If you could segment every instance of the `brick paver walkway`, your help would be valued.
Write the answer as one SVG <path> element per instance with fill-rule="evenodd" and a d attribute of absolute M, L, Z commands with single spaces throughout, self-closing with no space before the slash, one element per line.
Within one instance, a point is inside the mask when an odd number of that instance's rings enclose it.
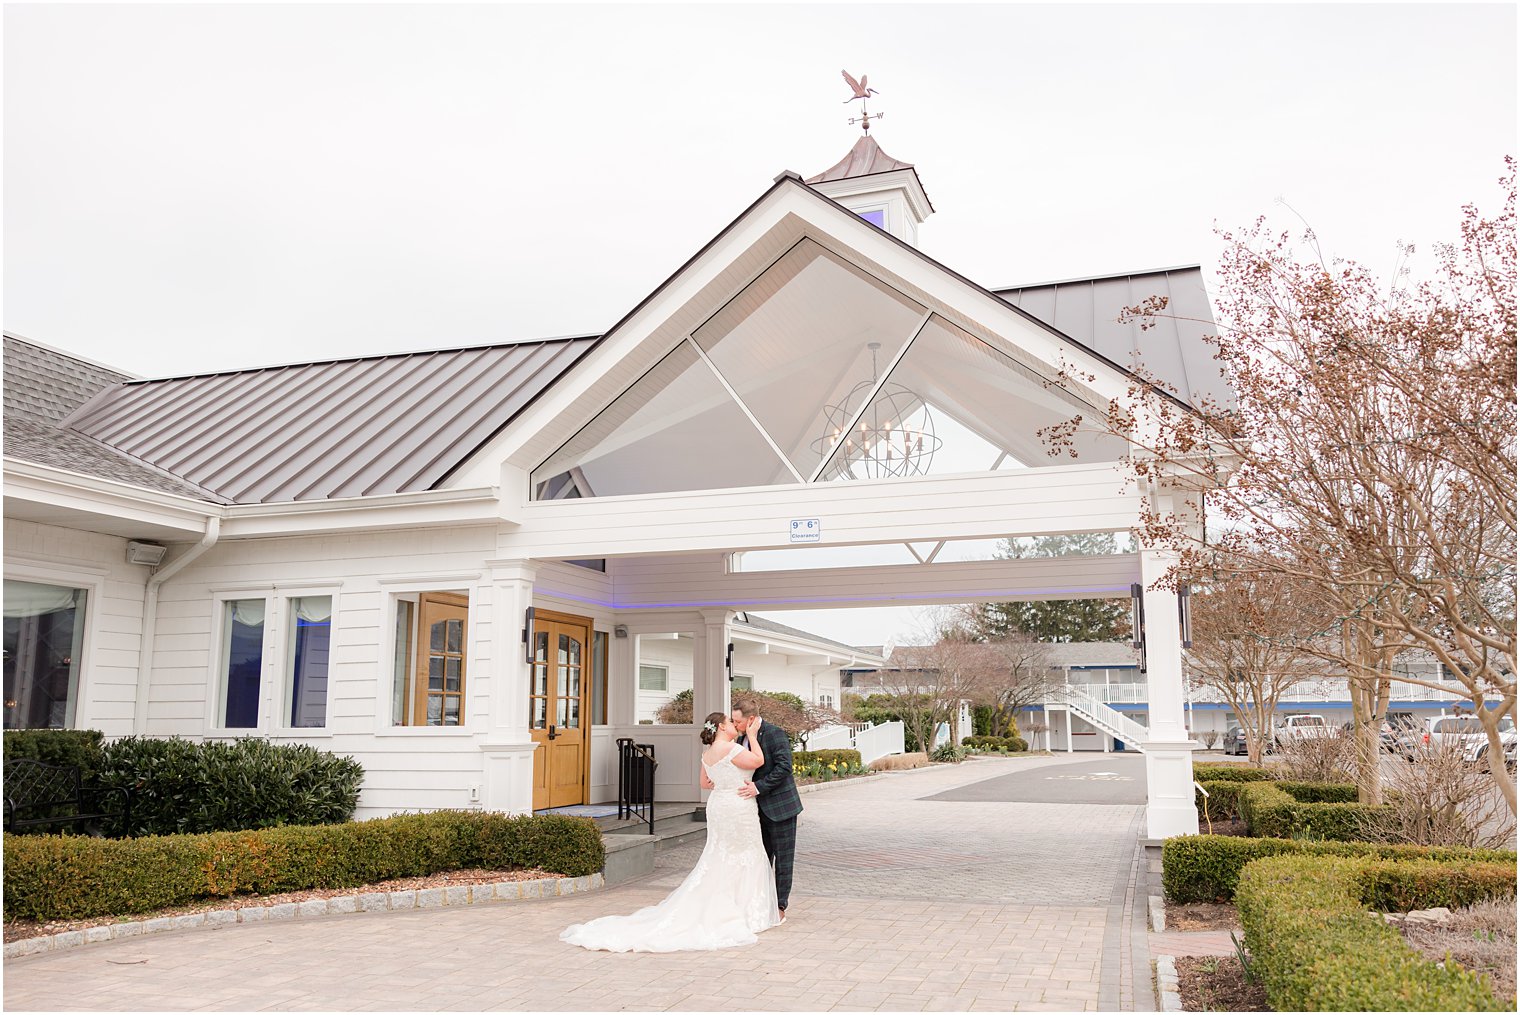
<path fill-rule="evenodd" d="M 8 1010 L 323 1010 L 839 1010 L 843 1011 L 1066 1010 L 1150 1006 L 1148 960 L 1138 964 L 1126 944 L 1145 893 L 1135 887 L 1139 806 L 1125 805 L 939 800 L 925 798 L 1017 771 L 1045 785 L 1073 760 L 1059 758 L 992 760 L 881 777 L 808 794 L 799 834 L 798 870 L 789 920 L 747 949 L 661 955 L 592 953 L 560 944 L 557 932 L 570 923 L 655 903 L 686 874 L 700 847 L 688 845 L 661 855 L 653 877 L 608 891 L 545 901 L 331 917 L 273 925 L 241 925 L 111 942 L 6 962 L 4 998 Z"/>

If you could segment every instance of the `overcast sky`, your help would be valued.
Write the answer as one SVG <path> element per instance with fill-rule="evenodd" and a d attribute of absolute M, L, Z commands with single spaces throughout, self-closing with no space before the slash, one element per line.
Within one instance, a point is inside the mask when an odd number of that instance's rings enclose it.
<path fill-rule="evenodd" d="M 809 176 L 836 162 L 857 138 L 839 69 L 868 74 L 885 118 L 874 132 L 889 155 L 915 164 L 937 211 L 920 234 L 925 252 L 987 286 L 1201 262 L 1211 272 L 1219 246 L 1212 227 L 1243 225 L 1262 213 L 1296 227 L 1280 198 L 1313 224 L 1327 250 L 1387 270 L 1399 239 L 1428 247 L 1453 235 L 1463 202 L 1494 204 L 1503 155 L 1516 151 L 1516 15 L 1514 6 L 1067 6 L 13 6 L 4 8 L 4 324 L 7 330 L 147 376 L 605 330 L 790 168 Z M 882 642 L 895 621 L 838 617 L 808 626 L 848 641 Z"/>

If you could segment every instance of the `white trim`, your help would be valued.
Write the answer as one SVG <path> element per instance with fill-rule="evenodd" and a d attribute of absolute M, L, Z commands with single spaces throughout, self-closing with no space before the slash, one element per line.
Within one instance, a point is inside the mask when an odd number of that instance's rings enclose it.
<path fill-rule="evenodd" d="M 262 588 L 249 586 L 239 590 L 227 589 L 212 592 L 210 598 L 213 607 L 210 630 L 205 724 L 203 734 L 207 738 L 233 738 L 251 736 L 263 736 L 269 722 L 272 651 L 271 641 L 276 627 L 274 602 L 278 601 L 272 587 Z M 258 709 L 254 727 L 228 727 L 224 725 L 226 692 L 223 656 L 224 640 L 231 636 L 226 629 L 226 602 L 260 599 L 264 602 L 265 614 L 261 648 Z"/>
<path fill-rule="evenodd" d="M 293 689 L 294 636 L 299 628 L 295 623 L 282 624 L 285 628 L 281 635 L 279 706 L 273 717 L 274 721 L 269 736 L 296 738 L 331 734 L 331 715 L 332 693 L 337 677 L 338 636 L 342 626 L 340 621 L 341 599 L 341 584 L 330 583 L 323 585 L 311 585 L 305 588 L 294 585 L 277 586 L 277 597 L 281 603 L 280 614 L 282 622 L 290 618 L 289 601 L 296 598 L 330 597 L 329 637 L 328 662 L 323 710 L 323 725 L 319 727 L 294 727 L 287 725 Z M 293 590 L 297 595 L 279 593 Z"/>

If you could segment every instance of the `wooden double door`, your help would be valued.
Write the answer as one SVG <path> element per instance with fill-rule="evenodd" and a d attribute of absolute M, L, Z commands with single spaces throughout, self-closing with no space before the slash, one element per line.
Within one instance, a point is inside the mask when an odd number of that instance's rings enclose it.
<path fill-rule="evenodd" d="M 591 619 L 539 610 L 534 618 L 529 703 L 530 734 L 535 744 L 533 809 L 586 803 L 590 740 L 588 702 L 592 671 L 592 624 Z"/>

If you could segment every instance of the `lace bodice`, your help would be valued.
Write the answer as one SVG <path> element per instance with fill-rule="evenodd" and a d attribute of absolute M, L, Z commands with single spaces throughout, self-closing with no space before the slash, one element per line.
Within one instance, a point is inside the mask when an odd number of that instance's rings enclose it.
<path fill-rule="evenodd" d="M 744 782 L 751 781 L 752 773 L 738 768 L 732 762 L 736 755 L 743 752 L 745 748 L 733 741 L 727 754 L 712 766 L 703 762 L 703 767 L 714 786 L 714 792 L 725 790 L 736 791 Z"/>

